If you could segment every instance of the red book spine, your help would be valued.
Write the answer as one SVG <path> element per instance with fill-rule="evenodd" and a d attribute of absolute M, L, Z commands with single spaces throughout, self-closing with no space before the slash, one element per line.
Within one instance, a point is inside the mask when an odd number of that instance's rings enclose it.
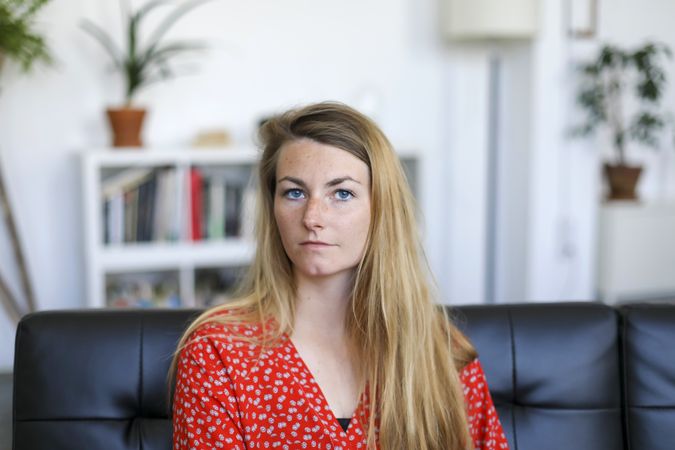
<path fill-rule="evenodd" d="M 190 191 L 191 207 L 191 236 L 193 241 L 198 241 L 202 239 L 201 233 L 202 227 L 202 176 L 198 168 L 192 168 L 190 171 L 190 181 L 191 187 Z"/>

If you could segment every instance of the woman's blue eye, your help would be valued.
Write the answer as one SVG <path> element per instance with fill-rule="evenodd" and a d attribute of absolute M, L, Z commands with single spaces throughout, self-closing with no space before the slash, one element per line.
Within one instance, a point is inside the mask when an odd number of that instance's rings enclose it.
<path fill-rule="evenodd" d="M 336 191 L 336 197 L 340 200 L 348 200 L 353 197 L 353 194 L 349 191 L 342 189 Z"/>
<path fill-rule="evenodd" d="M 302 198 L 303 194 L 302 190 L 298 189 L 288 189 L 284 194 L 284 196 L 290 199 L 298 199 Z"/>

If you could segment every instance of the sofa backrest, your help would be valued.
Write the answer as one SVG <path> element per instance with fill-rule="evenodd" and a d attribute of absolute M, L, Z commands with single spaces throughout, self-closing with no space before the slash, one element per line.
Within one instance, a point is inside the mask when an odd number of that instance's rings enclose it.
<path fill-rule="evenodd" d="M 556 303 L 552 304 L 538 304 L 471 306 L 455 309 L 456 322 L 466 333 L 477 348 L 499 416 L 512 449 L 525 450 L 543 449 L 550 450 L 611 450 L 623 448 L 617 312 L 605 305 L 590 303 Z"/>
<path fill-rule="evenodd" d="M 622 423 L 626 418 L 631 421 L 629 432 L 633 450 L 665 449 L 673 440 L 653 446 L 644 435 L 653 425 L 673 423 L 672 395 L 675 358 L 663 362 L 658 351 L 666 351 L 661 340 L 650 341 L 650 322 L 667 315 L 661 312 L 644 320 L 644 311 L 627 310 L 626 335 L 635 345 L 626 345 L 624 358 L 620 360 L 618 311 L 600 304 L 582 303 L 549 304 L 489 305 L 456 307 L 454 312 L 458 325 L 465 330 L 477 348 L 511 448 L 516 450 L 555 449 L 595 450 L 627 448 Z M 115 450 L 139 449 L 150 450 L 171 448 L 171 425 L 167 400 L 166 375 L 176 343 L 182 332 L 198 310 L 80 310 L 40 312 L 26 316 L 19 325 L 17 332 L 14 377 L 14 450 L 104 449 Z M 627 366 L 629 383 L 637 387 L 625 389 L 630 401 L 627 417 L 622 417 L 622 362 Z M 664 323 L 675 324 L 672 306 Z M 669 393 L 671 403 L 658 397 L 663 390 Z M 644 362 L 659 357 L 658 365 Z M 653 344 L 660 346 L 648 351 L 643 348 Z"/>
<path fill-rule="evenodd" d="M 630 450 L 663 450 L 675 448 L 675 304 L 634 304 L 621 307 L 622 317 L 622 334 L 624 343 L 622 357 L 624 368 L 624 390 L 627 440 Z"/>
<path fill-rule="evenodd" d="M 14 450 L 104 449 L 109 450 L 166 450 L 171 448 L 171 427 L 167 404 L 166 374 L 178 339 L 195 311 L 183 310 L 83 310 L 38 312 L 27 316 L 20 322 L 17 332 L 14 375 Z"/>

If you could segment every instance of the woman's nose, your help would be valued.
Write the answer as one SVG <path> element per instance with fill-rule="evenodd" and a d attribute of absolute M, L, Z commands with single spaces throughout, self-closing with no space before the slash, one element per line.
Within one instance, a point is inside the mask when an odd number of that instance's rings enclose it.
<path fill-rule="evenodd" d="M 303 221 L 304 226 L 309 229 L 322 228 L 324 224 L 324 214 L 322 210 L 323 205 L 320 199 L 312 199 L 310 198 L 306 204 L 306 207 L 304 212 Z"/>

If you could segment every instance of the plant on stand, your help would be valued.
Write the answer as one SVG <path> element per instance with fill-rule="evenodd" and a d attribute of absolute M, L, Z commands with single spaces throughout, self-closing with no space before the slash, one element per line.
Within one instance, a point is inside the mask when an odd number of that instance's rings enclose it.
<path fill-rule="evenodd" d="M 609 185 L 608 200 L 635 200 L 637 183 L 643 167 L 629 165 L 626 153 L 628 142 L 634 141 L 657 149 L 660 145 L 660 138 L 663 133 L 673 129 L 672 117 L 661 109 L 660 104 L 664 89 L 667 83 L 665 70 L 662 65 L 665 58 L 671 58 L 671 50 L 665 44 L 648 42 L 633 51 L 629 51 L 612 45 L 604 45 L 593 60 L 580 66 L 581 83 L 577 95 L 577 103 L 586 111 L 586 119 L 584 123 L 573 130 L 575 134 L 584 136 L 593 133 L 600 127 L 605 127 L 610 133 L 614 155 L 614 161 L 604 163 L 604 172 Z"/>
<path fill-rule="evenodd" d="M 147 110 L 135 104 L 135 97 L 141 89 L 155 82 L 171 78 L 179 74 L 168 63 L 177 56 L 206 48 L 202 42 L 172 41 L 165 42 L 164 37 L 168 30 L 189 11 L 210 0 L 185 1 L 174 7 L 172 11 L 164 18 L 150 35 L 145 43 L 141 43 L 141 25 L 151 12 L 168 3 L 162 0 L 155 0 L 147 3 L 134 13 L 131 13 L 128 4 L 122 5 L 123 15 L 127 20 L 125 27 L 126 42 L 124 47 L 118 46 L 109 34 L 89 20 L 83 20 L 81 27 L 103 46 L 113 63 L 113 69 L 122 73 L 125 83 L 125 101 L 123 106 L 118 108 L 108 108 L 107 113 L 114 136 L 112 144 L 116 147 L 139 147 L 143 145 L 141 136 L 142 126 Z"/>
<path fill-rule="evenodd" d="M 23 73 L 29 72 L 37 62 L 52 63 L 49 49 L 43 36 L 34 30 L 34 20 L 37 13 L 50 0 L 0 0 L 0 73 L 5 62 L 10 61 L 17 63 Z M 11 318 L 16 322 L 24 314 L 35 310 L 35 303 L 33 291 L 11 206 L 5 187 L 2 168 L 0 163 L 0 211 L 6 222 L 14 256 L 16 260 L 26 301 L 25 307 L 21 305 L 17 299 L 12 293 L 0 271 L 0 301 Z"/>

